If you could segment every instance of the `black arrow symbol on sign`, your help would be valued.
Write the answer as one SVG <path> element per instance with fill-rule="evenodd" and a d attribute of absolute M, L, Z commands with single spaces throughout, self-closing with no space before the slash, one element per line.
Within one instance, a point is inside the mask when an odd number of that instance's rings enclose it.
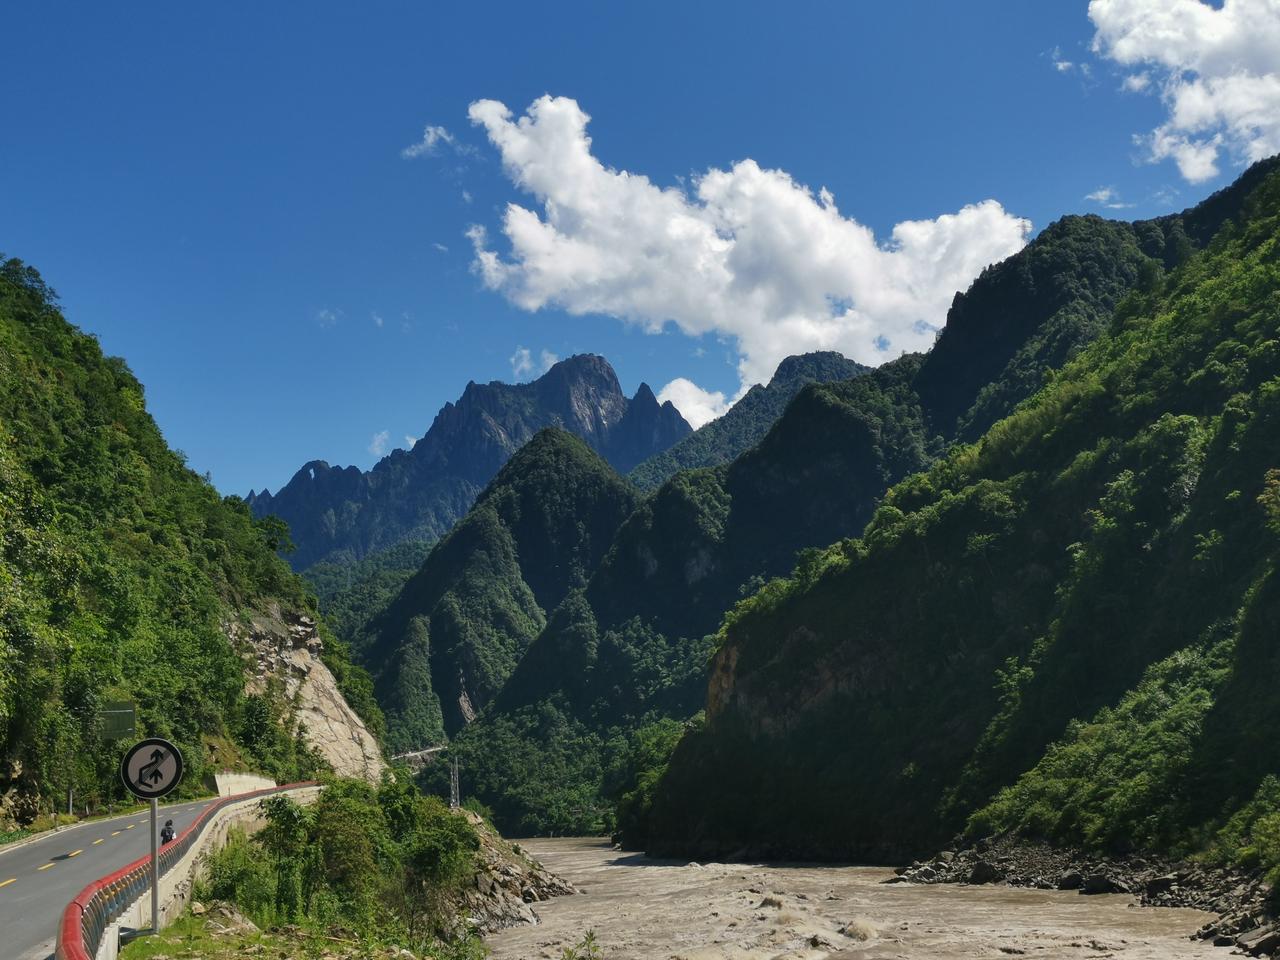
<path fill-rule="evenodd" d="M 152 785 L 163 783 L 164 777 L 159 768 L 168 755 L 162 749 L 155 749 L 151 755 L 151 760 L 140 768 L 137 779 L 139 785 L 144 789 L 148 789 L 148 779 Z"/>

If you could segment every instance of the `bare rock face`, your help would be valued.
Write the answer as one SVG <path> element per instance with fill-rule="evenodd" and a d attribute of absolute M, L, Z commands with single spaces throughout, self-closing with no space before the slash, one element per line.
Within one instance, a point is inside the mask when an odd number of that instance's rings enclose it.
<path fill-rule="evenodd" d="M 386 766 L 376 741 L 340 693 L 335 677 L 321 659 L 323 644 L 312 618 L 296 611 L 283 612 L 275 605 L 262 614 L 253 615 L 247 623 L 231 622 L 224 625 L 228 636 L 247 664 L 246 693 L 264 695 L 275 691 L 287 700 L 302 737 L 341 776 L 378 782 Z"/>
<path fill-rule="evenodd" d="M 29 777 L 24 775 L 22 763 L 18 760 L 15 759 L 0 763 L 0 831 L 14 830 L 33 821 L 38 814 L 38 793 Z"/>
<path fill-rule="evenodd" d="M 517 845 L 504 840 L 478 816 L 464 809 L 463 814 L 476 829 L 481 843 L 477 856 L 477 871 L 473 887 L 461 892 L 456 907 L 483 934 L 518 925 L 539 923 L 539 919 L 532 905 L 560 896 L 577 893 L 576 888 L 566 880 L 547 871 L 540 862 L 530 856 Z"/>

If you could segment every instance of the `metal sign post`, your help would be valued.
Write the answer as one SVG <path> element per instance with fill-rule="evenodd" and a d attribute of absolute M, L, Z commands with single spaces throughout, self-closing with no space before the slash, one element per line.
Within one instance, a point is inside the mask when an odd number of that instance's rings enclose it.
<path fill-rule="evenodd" d="M 180 782 L 183 771 L 183 761 L 180 753 L 172 743 L 159 738 L 149 738 L 138 743 L 129 750 L 121 762 L 120 773 L 125 786 L 136 796 L 150 801 L 151 843 L 151 933 L 159 932 L 159 903 L 158 884 L 159 880 L 158 841 L 158 800 L 172 791 Z"/>

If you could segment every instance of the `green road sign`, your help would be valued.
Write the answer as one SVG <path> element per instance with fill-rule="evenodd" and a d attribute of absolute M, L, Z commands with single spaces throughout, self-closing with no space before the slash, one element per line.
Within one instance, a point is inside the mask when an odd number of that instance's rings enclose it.
<path fill-rule="evenodd" d="M 109 740 L 117 740 L 131 737 L 136 734 L 136 712 L 134 703 L 127 701 L 114 701 L 105 703 L 102 712 L 104 731 L 104 737 Z"/>

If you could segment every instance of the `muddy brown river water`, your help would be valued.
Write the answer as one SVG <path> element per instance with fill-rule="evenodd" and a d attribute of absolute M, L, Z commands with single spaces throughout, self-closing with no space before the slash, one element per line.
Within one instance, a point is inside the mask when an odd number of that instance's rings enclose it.
<path fill-rule="evenodd" d="M 1083 896 L 1075 893 L 988 886 L 881 884 L 893 871 L 881 868 L 801 865 L 688 864 L 620 853 L 599 839 L 522 840 L 522 845 L 552 870 L 574 883 L 581 893 L 534 905 L 540 924 L 500 932 L 486 940 L 496 960 L 557 958 L 589 929 L 594 930 L 606 960 L 761 960 L 841 958 L 1004 958 L 1013 957 L 1145 960 L 1149 958 L 1222 957 L 1225 951 L 1187 937 L 1211 916 L 1200 911 L 1137 907 L 1123 895 Z"/>

